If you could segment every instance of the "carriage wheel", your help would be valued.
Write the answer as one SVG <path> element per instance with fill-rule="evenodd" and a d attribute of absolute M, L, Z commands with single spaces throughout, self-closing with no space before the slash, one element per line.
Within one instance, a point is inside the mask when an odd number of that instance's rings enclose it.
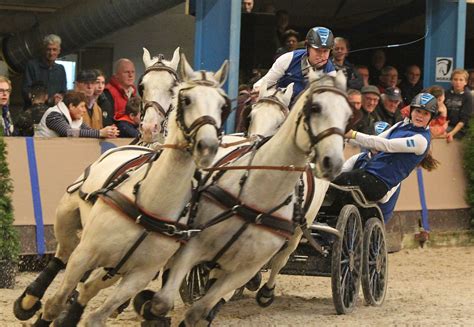
<path fill-rule="evenodd" d="M 362 247 L 362 225 L 359 210 L 353 205 L 345 205 L 340 212 L 337 222 L 336 228 L 340 231 L 342 237 L 337 239 L 332 246 L 331 269 L 332 295 L 337 314 L 347 314 L 354 310 L 358 295 L 361 277 Z"/>
<path fill-rule="evenodd" d="M 191 304 L 198 300 L 205 295 L 206 291 L 212 285 L 209 285 L 209 267 L 205 264 L 199 264 L 194 267 L 186 276 L 181 285 L 179 292 L 183 302 L 187 304 Z M 230 300 L 232 301 L 241 299 L 242 298 L 245 287 L 243 286 L 235 291 Z"/>
<path fill-rule="evenodd" d="M 190 272 L 186 276 L 182 283 L 179 291 L 182 299 L 185 304 L 191 304 L 200 299 L 205 294 L 207 289 L 206 287 L 208 283 L 209 277 L 209 269 L 206 264 L 199 264 L 194 266 Z"/>
<path fill-rule="evenodd" d="M 362 287 L 365 301 L 368 305 L 379 306 L 383 304 L 386 294 L 388 279 L 388 261 L 384 227 L 381 221 L 377 218 L 370 218 L 366 223 L 364 232 L 364 236 L 362 270 Z"/>

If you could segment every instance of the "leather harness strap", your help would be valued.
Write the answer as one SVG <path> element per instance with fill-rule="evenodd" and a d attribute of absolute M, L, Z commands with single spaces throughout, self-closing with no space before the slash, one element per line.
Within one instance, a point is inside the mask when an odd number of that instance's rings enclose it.
<path fill-rule="evenodd" d="M 261 212 L 242 203 L 232 195 L 216 185 L 212 185 L 203 191 L 203 195 L 214 201 L 219 203 L 225 207 L 230 209 L 234 214 L 239 216 L 245 220 L 246 222 L 268 228 L 279 235 L 289 238 L 293 235 L 295 228 L 293 222 L 274 216 L 269 213 Z M 275 208 L 270 211 L 275 211 L 281 207 L 290 203 L 291 201 L 291 195 L 280 205 L 276 208 Z M 209 226 L 205 225 L 204 228 Z"/>

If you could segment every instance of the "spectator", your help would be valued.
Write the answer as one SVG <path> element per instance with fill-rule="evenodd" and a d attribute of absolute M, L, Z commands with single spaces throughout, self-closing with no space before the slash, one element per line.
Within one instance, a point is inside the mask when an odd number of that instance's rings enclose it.
<path fill-rule="evenodd" d="M 447 120 L 447 109 L 444 103 L 445 99 L 445 93 L 442 87 L 437 85 L 433 85 L 425 90 L 427 94 L 428 93 L 432 94 L 436 98 L 438 107 L 438 114 L 430 123 L 430 130 L 432 137 L 441 138 L 446 138 L 446 130 L 448 125 Z M 410 109 L 410 104 L 401 109 L 401 114 L 403 118 L 409 117 Z"/>
<path fill-rule="evenodd" d="M 360 91 L 358 90 L 353 89 L 349 89 L 347 92 L 348 99 L 349 101 L 356 110 L 360 110 L 362 105 L 362 95 Z"/>
<path fill-rule="evenodd" d="M 44 53 L 43 57 L 30 60 L 26 65 L 24 76 L 22 91 L 25 102 L 25 107 L 31 104 L 28 96 L 31 87 L 34 82 L 41 81 L 47 86 L 50 104 L 56 104 L 62 100 L 62 96 L 67 90 L 67 85 L 65 69 L 62 65 L 55 63 L 61 51 L 61 38 L 53 33 L 44 37 L 43 41 Z"/>
<path fill-rule="evenodd" d="M 469 76 L 466 70 L 462 69 L 455 69 L 451 76 L 451 81 L 452 87 L 447 91 L 446 95 L 445 104 L 447 108 L 448 122 L 449 120 L 447 131 L 447 142 L 450 143 L 455 138 L 460 139 L 466 134 L 468 127 L 468 122 L 471 116 L 473 108 L 473 103 L 472 96 L 467 86 Z"/>
<path fill-rule="evenodd" d="M 399 106 L 402 100 L 400 89 L 396 87 L 390 87 L 385 89 L 385 93 L 380 96 L 382 100 L 376 109 L 375 112 L 378 121 L 384 121 L 392 126 L 403 119 L 399 110 Z"/>
<path fill-rule="evenodd" d="M 94 129 L 99 129 L 103 128 L 102 114 L 102 110 L 97 103 L 97 98 L 95 95 L 97 80 L 97 70 L 84 70 L 80 71 L 76 77 L 75 86 L 75 91 L 81 92 L 85 95 L 87 100 L 86 104 L 87 112 L 83 116 L 83 122 Z"/>
<path fill-rule="evenodd" d="M 294 82 L 292 102 L 300 92 L 304 90 L 308 82 L 307 77 L 308 69 L 311 67 L 325 74 L 332 76 L 336 76 L 336 71 L 334 65 L 329 59 L 330 52 L 334 44 L 334 40 L 333 33 L 328 28 L 322 27 L 314 27 L 308 31 L 306 38 L 306 49 L 300 49 L 286 53 L 279 57 L 265 76 L 253 85 L 254 91 L 257 91 L 264 78 L 269 86 L 287 87 L 290 83 Z"/>
<path fill-rule="evenodd" d="M 379 82 L 379 77 L 381 73 L 382 68 L 386 66 L 386 57 L 385 52 L 381 49 L 377 49 L 373 54 L 371 58 L 371 64 L 369 68 L 370 74 L 370 84 L 377 85 Z"/>
<path fill-rule="evenodd" d="M 347 39 L 340 37 L 336 37 L 334 40 L 334 44 L 332 60 L 335 66 L 336 70 L 342 70 L 347 80 L 347 86 L 348 88 L 360 90 L 363 86 L 363 80 L 357 73 L 353 65 L 346 59 L 348 55 L 349 47 L 349 43 Z"/>
<path fill-rule="evenodd" d="M 398 82 L 398 72 L 396 68 L 392 66 L 386 66 L 382 68 L 379 78 L 379 82 L 378 86 L 380 93 L 385 93 L 385 88 L 392 87 L 396 87 Z"/>
<path fill-rule="evenodd" d="M 252 0 L 242 0 L 242 13 L 251 13 L 253 9 L 254 5 L 254 1 Z"/>
<path fill-rule="evenodd" d="M 405 74 L 405 78 L 400 84 L 400 88 L 404 104 L 409 105 L 415 96 L 422 91 L 421 70 L 417 65 L 411 65 L 407 67 Z"/>
<path fill-rule="evenodd" d="M 125 137 L 134 138 L 139 136 L 138 125 L 139 127 L 141 116 L 140 112 L 141 102 L 141 98 L 137 96 L 130 98 L 127 103 L 125 110 L 127 116 L 124 116 L 117 122 L 117 126 L 120 132 L 120 137 Z"/>
<path fill-rule="evenodd" d="M 468 87 L 471 91 L 472 96 L 474 97 L 474 70 L 469 70 L 468 72 L 469 74 L 468 85 L 467 85 Z"/>
<path fill-rule="evenodd" d="M 354 128 L 354 130 L 370 135 L 374 134 L 374 124 L 378 119 L 375 113 L 375 110 L 379 102 L 380 97 L 380 93 L 377 87 L 372 85 L 368 85 L 363 87 L 361 91 L 362 95 L 362 117 Z"/>
<path fill-rule="evenodd" d="M 277 48 L 285 46 L 285 43 L 284 34 L 289 28 L 289 23 L 290 19 L 289 14 L 286 10 L 277 10 L 275 16 L 276 14 L 276 30 L 278 42 L 279 42 Z"/>
<path fill-rule="evenodd" d="M 283 54 L 297 49 L 299 40 L 299 33 L 292 29 L 288 29 L 284 34 L 284 46 L 277 49 L 276 53 L 275 58 L 276 59 Z"/>
<path fill-rule="evenodd" d="M 34 126 L 38 125 L 43 115 L 49 107 L 46 103 L 48 99 L 48 91 L 46 86 L 43 82 L 39 81 L 32 84 L 29 95 L 31 106 L 27 107 L 19 116 L 15 124 L 19 136 L 34 136 Z"/>
<path fill-rule="evenodd" d="M 11 82 L 8 78 L 0 75 L 0 106 L 2 111 L 1 128 L 3 132 L 3 136 L 10 136 L 14 135 L 14 127 L 9 109 L 9 102 L 11 91 L 12 91 Z"/>
<path fill-rule="evenodd" d="M 106 77 L 104 73 L 100 70 L 96 68 L 97 79 L 96 88 L 94 93 L 94 97 L 96 97 L 96 101 L 99 106 L 102 110 L 102 118 L 103 126 L 109 126 L 114 124 L 114 111 L 113 104 L 109 100 L 104 92 L 106 84 Z"/>
<path fill-rule="evenodd" d="M 114 74 L 105 88 L 104 93 L 110 105 L 114 112 L 114 118 L 115 122 L 125 115 L 125 107 L 129 98 L 136 95 L 136 89 L 134 85 L 135 77 L 135 68 L 133 62 L 125 58 L 123 58 L 116 61 L 114 65 Z"/>
<path fill-rule="evenodd" d="M 70 91 L 65 94 L 64 99 L 55 106 L 48 109 L 43 116 L 40 122 L 37 132 L 35 132 L 35 136 L 44 137 L 62 137 L 71 136 L 93 138 L 114 138 L 118 136 L 119 132 L 115 126 L 108 126 L 101 129 L 94 129 L 83 123 L 82 117 L 86 112 L 86 97 L 82 92 Z"/>
<path fill-rule="evenodd" d="M 355 66 L 357 73 L 362 78 L 364 86 L 368 86 L 370 84 L 369 79 L 370 81 L 370 75 L 368 67 L 364 65 L 359 65 Z"/>

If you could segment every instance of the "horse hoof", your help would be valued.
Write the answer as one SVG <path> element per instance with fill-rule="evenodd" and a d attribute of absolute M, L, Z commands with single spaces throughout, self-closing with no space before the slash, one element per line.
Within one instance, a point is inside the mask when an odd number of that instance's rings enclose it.
<path fill-rule="evenodd" d="M 270 289 L 266 284 L 257 292 L 256 299 L 257 302 L 260 307 L 267 307 L 271 305 L 273 303 L 274 299 L 274 288 Z"/>
<path fill-rule="evenodd" d="M 55 320 L 54 325 L 56 327 L 62 327 L 77 326 L 77 325 L 81 319 L 83 313 L 86 306 L 82 306 L 76 299 L 76 302 L 70 304 L 69 308 L 66 312 L 66 314 L 62 314 Z"/>
<path fill-rule="evenodd" d="M 151 301 L 155 293 L 154 291 L 150 290 L 144 290 L 136 294 L 133 300 L 133 306 L 135 311 L 138 315 L 143 316 L 144 312 L 144 306 L 147 302 Z"/>
<path fill-rule="evenodd" d="M 40 300 L 37 300 L 34 304 L 30 309 L 23 309 L 22 305 L 23 299 L 24 299 L 26 295 L 26 290 L 20 297 L 15 300 L 13 310 L 14 314 L 16 318 L 22 321 L 24 321 L 28 320 L 35 315 L 36 312 L 40 309 L 42 305 Z"/>
<path fill-rule="evenodd" d="M 47 321 L 42 319 L 42 315 L 39 316 L 39 317 L 32 326 L 33 327 L 47 327 L 51 325 L 52 321 Z"/>
<path fill-rule="evenodd" d="M 141 326 L 144 327 L 170 327 L 171 325 L 171 318 L 169 317 L 157 317 L 157 318 L 152 320 L 148 320 L 142 321 Z"/>
<path fill-rule="evenodd" d="M 260 271 L 245 284 L 245 288 L 246 288 L 250 291 L 254 292 L 258 290 L 260 286 L 262 279 L 262 274 Z"/>

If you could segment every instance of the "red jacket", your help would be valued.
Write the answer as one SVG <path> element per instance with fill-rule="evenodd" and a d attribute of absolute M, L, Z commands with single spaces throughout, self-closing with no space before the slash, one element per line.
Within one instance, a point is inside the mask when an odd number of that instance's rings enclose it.
<path fill-rule="evenodd" d="M 128 116 L 125 112 L 125 108 L 128 101 L 126 90 L 122 87 L 114 76 L 112 76 L 109 82 L 105 87 L 111 94 L 114 101 L 114 120 L 123 120 L 132 122 Z M 133 87 L 133 91 L 132 95 L 136 97 L 136 90 L 135 86 L 131 86 Z"/>

